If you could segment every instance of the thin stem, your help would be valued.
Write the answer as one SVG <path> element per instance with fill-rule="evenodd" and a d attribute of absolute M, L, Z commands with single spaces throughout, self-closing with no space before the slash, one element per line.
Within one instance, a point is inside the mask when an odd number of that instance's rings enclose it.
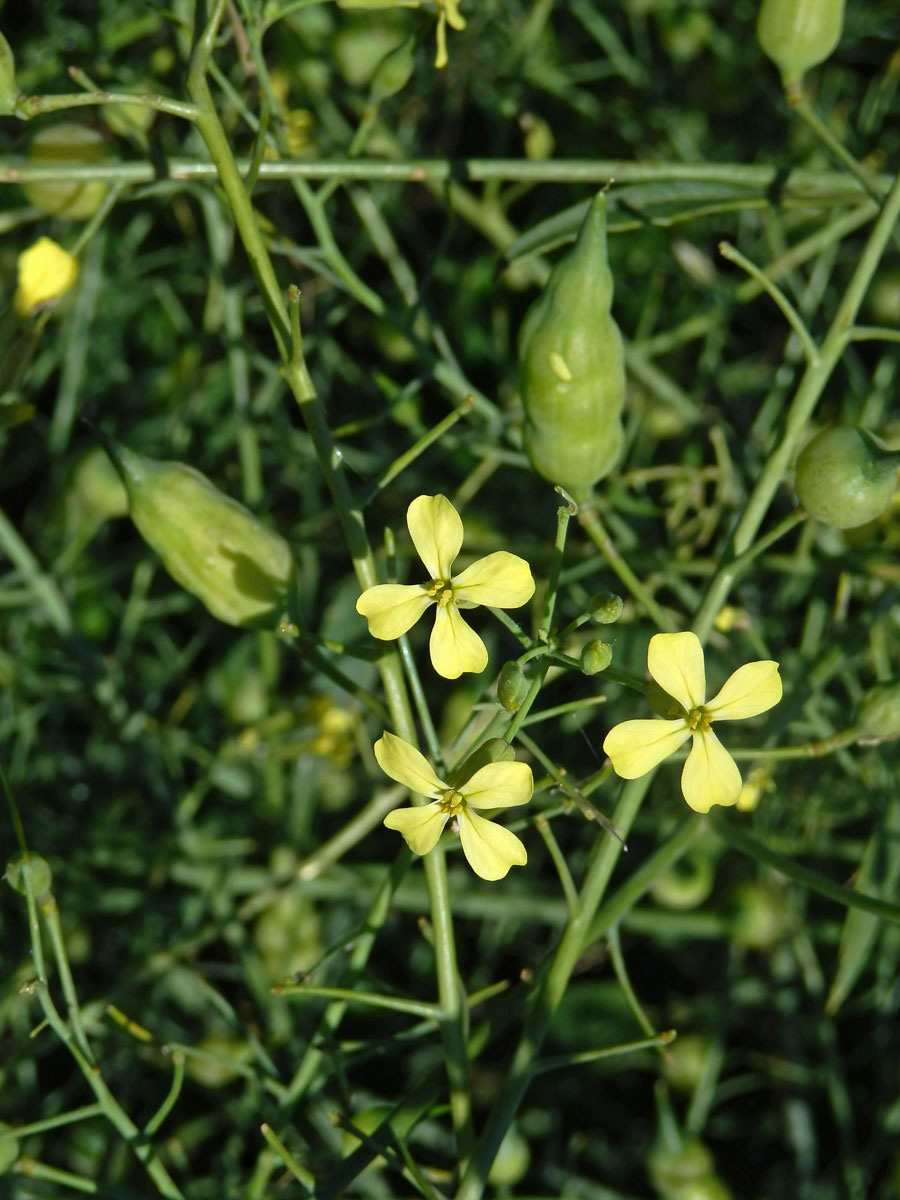
<path fill-rule="evenodd" d="M 538 640 L 544 642 L 548 640 L 552 626 L 554 609 L 565 550 L 566 538 L 570 518 L 578 513 L 578 505 L 557 486 L 556 490 L 566 499 L 567 503 L 557 509 L 557 529 L 554 550 L 554 555 L 550 570 L 544 614 L 538 630 Z"/>
<path fill-rule="evenodd" d="M 134 106 L 153 109 L 194 122 L 197 117 L 197 110 L 195 106 L 150 93 L 113 92 L 98 90 L 93 92 L 50 95 L 19 95 L 12 115 L 25 121 L 46 113 L 81 107 L 113 104 Z"/>
<path fill-rule="evenodd" d="M 277 985 L 271 989 L 275 995 L 290 997 L 304 997 L 337 999 L 349 1004 L 388 1009 L 425 1019 L 439 1021 L 441 1016 L 440 1008 L 433 1004 L 375 993 L 306 984 Z"/>
<path fill-rule="evenodd" d="M 719 252 L 727 261 L 734 262 L 756 281 L 775 303 L 785 317 L 802 346 L 806 360 L 810 365 L 818 359 L 818 348 L 801 316 L 781 289 L 768 278 L 765 273 L 748 259 L 730 243 L 724 241 L 719 243 Z"/>
<path fill-rule="evenodd" d="M 601 520 L 594 504 L 590 502 L 579 505 L 578 518 L 582 527 L 606 559 L 611 568 L 636 601 L 640 604 L 659 629 L 670 632 L 675 631 L 676 625 L 662 609 L 617 550 Z"/>

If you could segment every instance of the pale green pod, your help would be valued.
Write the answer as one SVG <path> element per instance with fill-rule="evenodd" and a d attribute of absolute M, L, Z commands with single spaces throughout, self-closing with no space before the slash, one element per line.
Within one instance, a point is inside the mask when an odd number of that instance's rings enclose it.
<path fill-rule="evenodd" d="M 27 150 L 28 160 L 36 164 L 51 163 L 91 164 L 100 162 L 106 154 L 106 144 L 102 135 L 89 127 L 71 122 L 62 122 L 45 128 L 35 135 Z M 107 184 L 101 181 L 35 181 L 24 184 L 24 190 L 29 203 L 46 214 L 73 220 L 86 220 L 98 210 L 107 192 Z"/>
<path fill-rule="evenodd" d="M 778 66 L 785 88 L 799 86 L 806 72 L 826 60 L 839 43 L 843 27 L 844 0 L 762 0 L 757 20 L 757 36 L 761 50 Z"/>
<path fill-rule="evenodd" d="M 563 486 L 577 500 L 588 499 L 592 485 L 609 473 L 621 454 L 624 434 L 620 419 L 626 388 L 621 334 L 611 314 L 613 282 L 607 259 L 605 197 L 601 194 L 593 200 L 572 249 L 554 268 L 544 290 L 526 315 L 519 333 L 519 378 L 525 417 L 523 446 L 535 470 L 552 482 Z"/>
<path fill-rule="evenodd" d="M 9 115 L 13 114 L 19 93 L 15 77 L 15 63 L 12 50 L 4 35 L 0 31 L 0 115 Z"/>
<path fill-rule="evenodd" d="M 200 472 L 179 462 L 161 462 L 141 456 L 114 442 L 108 449 L 121 474 L 128 495 L 131 518 L 146 542 L 158 553 L 171 577 L 198 598 L 215 617 L 233 626 L 258 625 L 274 628 L 284 611 L 296 568 L 289 544 L 242 505 L 220 491 Z"/>

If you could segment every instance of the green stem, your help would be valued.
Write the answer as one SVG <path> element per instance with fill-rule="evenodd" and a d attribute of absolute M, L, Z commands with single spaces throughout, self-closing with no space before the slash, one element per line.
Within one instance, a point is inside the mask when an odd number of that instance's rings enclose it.
<path fill-rule="evenodd" d="M 611 568 L 630 593 L 660 630 L 671 632 L 676 629 L 676 624 L 661 608 L 616 549 L 592 502 L 581 504 L 578 513 L 578 519 L 585 531 L 604 556 Z"/>

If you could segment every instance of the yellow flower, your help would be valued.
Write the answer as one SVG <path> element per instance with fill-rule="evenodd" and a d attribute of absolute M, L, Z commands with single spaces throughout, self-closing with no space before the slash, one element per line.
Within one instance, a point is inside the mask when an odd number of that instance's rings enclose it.
<path fill-rule="evenodd" d="M 42 237 L 31 246 L 20 254 L 18 260 L 18 286 L 14 300 L 14 309 L 19 316 L 27 316 L 40 306 L 61 296 L 73 286 L 78 276 L 78 260 L 50 238 Z"/>
<path fill-rule="evenodd" d="M 534 593 L 534 582 L 528 564 L 521 558 L 503 550 L 479 559 L 455 577 L 449 573 L 463 542 L 463 526 L 458 513 L 444 495 L 417 496 L 408 508 L 407 521 L 411 539 L 430 576 L 429 583 L 418 585 L 379 584 L 364 591 L 356 603 L 357 611 L 368 619 L 369 632 L 378 639 L 392 640 L 404 635 L 433 603 L 437 608 L 430 643 L 431 660 L 436 671 L 445 678 L 456 679 L 464 672 L 479 673 L 487 667 L 488 655 L 482 639 L 463 621 L 458 610 L 483 605 L 511 609 L 525 604 Z"/>
<path fill-rule="evenodd" d="M 448 819 L 456 818 L 463 851 L 474 872 L 485 880 L 496 880 L 504 877 L 512 865 L 524 865 L 527 860 L 526 850 L 519 838 L 507 829 L 478 814 L 474 810 L 504 808 L 528 803 L 534 790 L 531 768 L 526 763 L 505 761 L 488 763 L 475 772 L 467 782 L 454 788 L 439 778 L 429 762 L 419 751 L 399 737 L 386 732 L 374 745 L 375 757 L 382 770 L 391 778 L 433 801 L 421 806 L 392 810 L 384 819 L 385 826 L 400 832 L 414 853 L 424 855 L 434 848 Z"/>
<path fill-rule="evenodd" d="M 683 768 L 681 784 L 685 801 L 697 812 L 707 812 L 713 805 L 735 805 L 741 793 L 742 780 L 735 762 L 712 731 L 713 721 L 749 718 L 767 711 L 782 698 L 782 685 L 776 661 L 767 660 L 749 663 L 735 671 L 714 698 L 707 703 L 703 649 L 695 633 L 656 634 L 648 643 L 648 670 L 655 681 L 683 709 L 683 715 L 671 720 L 639 720 L 623 722 L 608 733 L 603 746 L 617 774 L 631 780 L 649 772 L 691 737 L 694 743 Z"/>
<path fill-rule="evenodd" d="M 438 9 L 437 46 L 434 66 L 440 70 L 447 65 L 448 57 L 446 39 L 446 28 L 448 24 L 456 31 L 463 31 L 467 24 L 459 11 L 458 0 L 436 0 Z"/>

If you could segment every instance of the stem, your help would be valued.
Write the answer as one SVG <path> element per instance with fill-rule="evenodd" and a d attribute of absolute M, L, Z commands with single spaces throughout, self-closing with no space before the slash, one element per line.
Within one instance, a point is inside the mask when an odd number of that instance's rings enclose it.
<path fill-rule="evenodd" d="M 616 549 L 592 502 L 581 504 L 578 514 L 579 521 L 585 531 L 604 556 L 612 570 L 634 598 L 643 608 L 659 629 L 670 632 L 675 631 L 676 625 L 661 608 Z"/>

